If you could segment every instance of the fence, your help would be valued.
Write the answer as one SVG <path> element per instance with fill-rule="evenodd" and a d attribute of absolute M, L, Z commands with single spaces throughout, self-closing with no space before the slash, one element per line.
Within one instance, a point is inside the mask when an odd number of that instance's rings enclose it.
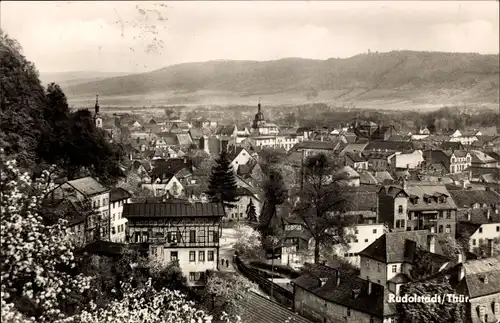
<path fill-rule="evenodd" d="M 288 308 L 293 307 L 293 292 L 290 291 L 274 283 L 269 280 L 262 274 L 256 269 L 250 267 L 245 264 L 239 257 L 235 256 L 235 263 L 239 271 L 250 280 L 255 283 L 267 293 L 270 294 L 272 290 L 272 295 L 279 303 Z"/>

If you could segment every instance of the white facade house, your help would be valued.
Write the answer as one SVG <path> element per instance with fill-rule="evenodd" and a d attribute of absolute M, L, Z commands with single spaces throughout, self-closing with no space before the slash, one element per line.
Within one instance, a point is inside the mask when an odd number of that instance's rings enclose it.
<path fill-rule="evenodd" d="M 348 234 L 352 236 L 350 240 L 347 248 L 343 247 L 337 247 L 337 254 L 342 257 L 343 257 L 352 264 L 359 267 L 360 265 L 360 258 L 358 254 L 386 232 L 388 232 L 388 228 L 383 224 L 358 224 L 346 229 Z"/>
<path fill-rule="evenodd" d="M 93 230 L 98 228 L 100 232 L 98 234 L 100 239 L 106 240 L 110 239 L 109 203 L 110 193 L 110 189 L 101 184 L 95 179 L 91 177 L 85 177 L 75 180 L 67 181 L 54 188 L 47 196 L 51 199 L 67 199 L 73 201 L 87 201 L 92 207 L 95 214 L 87 219 L 86 218 L 88 231 L 85 233 L 88 235 L 96 236 L 96 234 Z"/>
<path fill-rule="evenodd" d="M 390 162 L 392 166 L 396 168 L 413 169 L 419 168 L 423 164 L 424 160 L 423 152 L 420 150 L 416 150 L 410 153 L 403 153 L 395 154 L 392 158 Z"/>
<path fill-rule="evenodd" d="M 131 194 L 127 191 L 121 188 L 113 188 L 110 193 L 110 206 L 111 228 L 111 242 L 124 243 L 126 240 L 126 231 L 127 219 L 123 217 L 123 205 L 131 202 Z"/>
<path fill-rule="evenodd" d="M 155 197 L 164 195 L 168 193 L 173 196 L 177 197 L 181 196 L 184 192 L 184 188 L 180 181 L 174 176 L 169 177 L 171 178 L 166 179 L 162 179 L 158 178 L 152 183 L 145 183 L 141 184 L 141 187 L 145 188 L 151 191 Z"/>

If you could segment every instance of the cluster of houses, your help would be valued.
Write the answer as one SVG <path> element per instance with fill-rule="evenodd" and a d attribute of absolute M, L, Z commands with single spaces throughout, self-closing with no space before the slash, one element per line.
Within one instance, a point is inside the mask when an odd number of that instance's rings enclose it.
<path fill-rule="evenodd" d="M 345 213 L 356 218 L 358 222 L 350 229 L 352 238 L 348 246 L 335 249 L 338 255 L 361 269 L 357 277 L 321 265 L 294 281 L 294 310 L 314 322 L 395 322 L 395 307 L 387 302 L 389 294 L 398 294 L 400 286 L 412 280 L 410 272 L 415 264 L 417 249 L 425 249 L 435 263 L 435 271 L 428 279 L 448 279 L 457 292 L 471 297 L 468 309 L 472 322 L 493 322 L 492 318 L 500 319 L 500 264 L 497 259 L 500 242 L 500 137 L 456 132 L 449 135 L 431 135 L 425 128 L 415 135 L 400 135 L 393 127 L 355 120 L 349 127 L 333 129 L 280 128 L 275 124 L 266 122 L 260 102 L 254 119 L 248 128 L 205 121 L 195 125 L 179 120 L 160 122 L 153 119 L 144 124 L 132 119 L 124 125 L 117 115 L 111 124 L 101 119 L 96 101 L 96 125 L 105 129 L 115 141 L 127 139 L 128 158 L 121 162 L 128 181 L 149 191 L 150 198 L 141 202 L 132 202 L 133 194 L 122 188 L 107 188 L 94 178 L 88 177 L 59 183 L 47 197 L 53 209 L 71 208 L 70 229 L 79 243 L 84 244 L 95 239 L 146 246 L 150 255 L 166 262 L 177 260 L 193 286 L 203 284 L 206 271 L 219 269 L 220 240 L 223 220 L 245 220 L 251 204 L 259 217 L 263 198 L 260 185 L 264 176 L 259 161 L 263 150 L 271 148 L 282 153 L 282 163 L 295 171 L 294 183 L 299 186 L 301 182 L 301 167 L 308 156 L 322 152 L 341 161 L 343 172 L 350 186 L 348 194 L 353 203 Z M 284 221 L 284 237 L 280 252 L 281 264 L 300 268 L 311 259 L 312 238 L 293 211 L 292 200 L 279 207 L 279 215 Z M 209 202 L 204 194 L 210 174 L 209 161 L 225 150 L 237 181 L 239 201 L 233 209 L 224 209 L 219 205 Z M 448 250 L 447 237 L 466 237 L 468 245 L 464 253 L 456 254 Z M 88 203 L 92 211 L 85 213 L 82 202 Z"/>

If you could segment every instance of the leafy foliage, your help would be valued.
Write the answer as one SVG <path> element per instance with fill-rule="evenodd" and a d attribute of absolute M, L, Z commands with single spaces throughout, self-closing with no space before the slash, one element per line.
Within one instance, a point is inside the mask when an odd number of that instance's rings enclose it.
<path fill-rule="evenodd" d="M 80 110 L 71 114 L 66 97 L 60 87 L 53 83 L 49 84 L 46 92 L 40 83 L 36 69 L 21 53 L 21 47 L 17 42 L 0 31 L 1 69 L 1 105 L 0 116 L 2 128 L 0 135 L 0 146 L 4 146 L 6 154 L 15 158 L 21 167 L 31 168 L 37 164 L 55 164 L 66 172 L 66 176 L 72 179 L 81 174 L 81 170 L 86 170 L 92 175 L 97 177 L 106 184 L 114 183 L 118 177 L 122 176 L 118 164 L 122 152 L 119 146 L 109 143 L 103 132 L 95 127 L 91 113 L 87 110 Z"/>
<path fill-rule="evenodd" d="M 233 275 L 229 274 L 222 276 L 213 275 L 208 278 L 205 290 L 204 302 L 214 316 L 215 317 L 224 317 L 231 320 L 239 321 L 240 307 L 239 302 L 246 297 L 248 291 L 257 287 L 241 275 Z"/>
<path fill-rule="evenodd" d="M 418 280 L 423 279 L 430 276 L 435 273 L 436 269 L 433 263 L 431 254 L 424 249 L 419 247 L 417 247 L 415 254 L 414 263 L 412 268 L 410 271 L 410 275 L 413 280 Z"/>
<path fill-rule="evenodd" d="M 337 175 L 336 170 L 340 167 L 324 154 L 318 154 L 307 159 L 304 166 L 304 185 L 298 196 L 299 200 L 295 208 L 295 214 L 300 217 L 304 224 L 305 229 L 311 234 L 314 239 L 315 244 L 314 251 L 314 260 L 317 264 L 320 260 L 320 245 L 329 246 L 339 244 L 347 244 L 348 234 L 346 228 L 351 226 L 355 219 L 341 215 L 350 202 L 345 193 L 347 190 L 347 185 L 343 175 Z"/>
<path fill-rule="evenodd" d="M 400 319 L 402 323 L 424 322 L 435 323 L 441 323 L 445 322 L 454 323 L 460 323 L 464 322 L 465 314 L 465 310 L 464 303 L 456 302 L 448 302 L 446 299 L 443 304 L 439 303 L 425 302 L 398 302 L 396 306 Z M 416 282 L 403 285 L 400 289 L 400 295 L 418 295 L 431 297 L 437 295 L 455 294 L 455 290 L 450 286 L 448 282 L 437 282 L 433 281 L 424 283 L 420 282 Z"/>
<path fill-rule="evenodd" d="M 208 315 L 203 311 L 196 308 L 194 303 L 187 300 L 183 294 L 178 291 L 172 291 L 165 288 L 158 291 L 152 286 L 152 281 L 150 278 L 146 283 L 144 287 L 133 289 L 130 283 L 122 283 L 122 288 L 125 292 L 124 297 L 118 300 L 111 302 L 108 306 L 98 309 L 95 303 L 89 310 L 85 310 L 78 314 L 55 323 L 137 323 L 141 322 L 156 323 L 174 323 L 183 322 L 206 323 L 212 322 L 212 317 Z"/>
<path fill-rule="evenodd" d="M 237 193 L 236 178 L 225 151 L 222 151 L 220 155 L 212 169 L 212 173 L 209 180 L 208 189 L 207 194 L 212 202 L 223 203 L 224 207 L 231 208 L 235 207 L 234 203 L 238 201 Z"/>
<path fill-rule="evenodd" d="M 239 224 L 235 229 L 235 236 L 238 238 L 233 247 L 237 255 L 241 257 L 248 258 L 258 258 L 262 251 L 261 236 L 259 232 L 255 230 L 251 227 L 243 224 Z"/>
<path fill-rule="evenodd" d="M 38 211 L 43 197 L 46 178 L 46 172 L 42 179 L 32 182 L 27 173 L 21 174 L 14 160 L 5 160 L 2 152 L 1 177 L 0 185 L 1 199 L 1 228 L 2 226 L 0 264 L 2 275 L 1 295 L 3 304 L 14 304 L 20 312 L 41 322 L 47 322 L 59 317 L 67 306 L 75 303 L 74 294 L 87 290 L 90 286 L 90 278 L 74 274 L 75 261 L 71 239 L 69 239 L 64 221 L 60 221 L 53 225 L 45 225 Z"/>

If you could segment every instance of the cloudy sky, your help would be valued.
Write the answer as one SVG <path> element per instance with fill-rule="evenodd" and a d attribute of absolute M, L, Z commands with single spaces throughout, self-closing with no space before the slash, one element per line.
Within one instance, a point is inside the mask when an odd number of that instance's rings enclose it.
<path fill-rule="evenodd" d="M 178 63 L 225 59 L 252 60 L 268 60 L 290 57 L 325 59 L 332 57 L 348 57 L 371 50 L 383 52 L 402 49 L 432 51 L 498 53 L 499 27 L 498 1 L 418 1 L 369 1 L 273 2 L 267 1 L 141 2 L 98 1 L 94 2 L 41 2 L 3 1 L 1 5 L 1 28 L 20 42 L 28 59 L 34 62 L 41 72 L 80 71 L 143 72 Z"/>

